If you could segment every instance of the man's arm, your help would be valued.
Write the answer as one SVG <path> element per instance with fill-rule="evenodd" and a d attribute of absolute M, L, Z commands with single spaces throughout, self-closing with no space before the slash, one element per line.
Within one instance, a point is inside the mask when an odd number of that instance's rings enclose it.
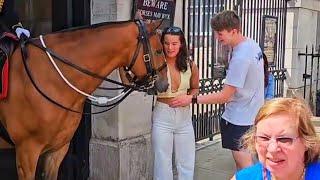
<path fill-rule="evenodd" d="M 269 74 L 268 81 L 269 81 L 268 84 L 266 91 L 265 99 L 268 100 L 272 99 L 273 97 L 274 99 L 274 93 L 275 95 L 274 88 L 275 83 L 274 76 L 271 74 Z"/>
<path fill-rule="evenodd" d="M 221 104 L 229 102 L 231 98 L 232 98 L 236 91 L 236 87 L 225 84 L 223 88 L 220 92 L 216 93 L 214 93 L 206 95 L 198 96 L 197 98 L 197 102 L 200 104 Z"/>
<path fill-rule="evenodd" d="M 225 84 L 221 92 L 204 95 L 201 95 L 197 97 L 197 103 L 200 104 L 220 104 L 228 102 L 232 98 L 236 91 L 236 87 Z M 174 98 L 170 103 L 170 107 L 174 107 L 185 106 L 190 104 L 192 100 L 192 95 L 187 95 L 189 96 L 178 97 Z"/>

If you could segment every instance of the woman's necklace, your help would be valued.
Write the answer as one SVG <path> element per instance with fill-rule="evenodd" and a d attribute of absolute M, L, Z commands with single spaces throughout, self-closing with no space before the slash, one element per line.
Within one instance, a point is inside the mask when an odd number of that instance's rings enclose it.
<path fill-rule="evenodd" d="M 305 180 L 305 174 L 306 168 L 304 168 L 303 171 L 301 178 L 301 180 Z"/>
<path fill-rule="evenodd" d="M 271 173 L 265 168 L 263 168 L 263 174 L 262 172 L 263 180 L 270 180 L 268 179 L 275 180 L 273 179 L 275 178 L 271 177 Z M 302 176 L 301 174 L 300 180 L 305 180 L 305 173 L 306 169 L 304 167 L 303 171 Z"/>

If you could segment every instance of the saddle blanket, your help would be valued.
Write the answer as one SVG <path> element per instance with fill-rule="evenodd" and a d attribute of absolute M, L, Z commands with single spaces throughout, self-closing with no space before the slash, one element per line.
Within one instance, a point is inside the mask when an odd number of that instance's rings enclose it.
<path fill-rule="evenodd" d="M 9 58 L 7 57 L 10 57 L 18 41 L 18 39 L 14 34 L 6 32 L 5 32 L 1 35 L 0 40 L 0 47 L 5 54 L 5 56 L 1 57 L 0 58 L 0 100 L 6 98 L 8 93 L 9 77 Z"/>
<path fill-rule="evenodd" d="M 4 64 L 1 70 L 1 87 L 0 96 L 0 100 L 6 98 L 7 96 L 8 88 L 9 70 L 9 61 L 6 57 L 4 60 Z M 2 62 L 1 63 L 2 65 Z"/>

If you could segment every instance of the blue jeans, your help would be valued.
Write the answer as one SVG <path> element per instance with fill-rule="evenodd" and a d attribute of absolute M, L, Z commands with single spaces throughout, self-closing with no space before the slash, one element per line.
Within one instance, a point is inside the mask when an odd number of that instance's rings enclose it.
<path fill-rule="evenodd" d="M 171 108 L 166 104 L 157 102 L 153 113 L 152 138 L 152 142 L 154 155 L 154 180 L 173 180 L 172 163 L 172 154 L 174 149 L 175 157 L 175 163 L 177 168 L 178 176 L 178 180 L 193 180 L 194 173 L 195 155 L 195 141 L 194 132 L 191 119 L 190 107 L 188 105 L 187 107 Z"/>

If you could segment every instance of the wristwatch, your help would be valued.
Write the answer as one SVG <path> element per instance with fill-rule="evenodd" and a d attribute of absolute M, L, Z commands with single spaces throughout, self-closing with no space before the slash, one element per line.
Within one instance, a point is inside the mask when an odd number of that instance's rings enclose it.
<path fill-rule="evenodd" d="M 192 97 L 192 104 L 197 104 L 198 103 L 197 100 L 197 94 L 194 94 Z"/>

